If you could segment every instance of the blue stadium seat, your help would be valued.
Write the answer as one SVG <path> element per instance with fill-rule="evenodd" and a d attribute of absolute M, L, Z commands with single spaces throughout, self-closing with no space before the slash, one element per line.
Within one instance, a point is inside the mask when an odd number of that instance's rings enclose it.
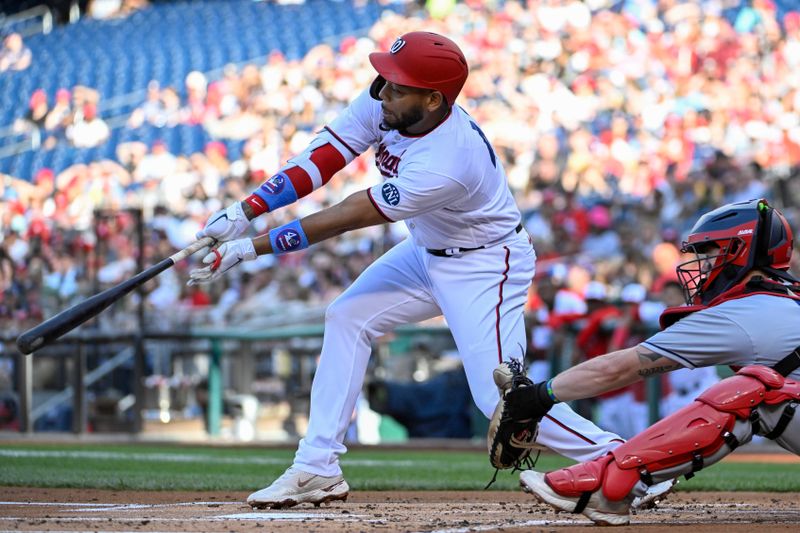
<path fill-rule="evenodd" d="M 53 160 L 53 150 L 48 150 L 41 149 L 33 152 L 34 156 L 31 163 L 32 166 L 31 171 L 31 176 L 35 176 L 37 172 L 43 168 L 50 168 Z"/>
<path fill-rule="evenodd" d="M 32 180 L 31 166 L 35 152 L 33 151 L 25 151 L 13 157 L 11 167 L 9 174 L 18 178 L 28 180 Z"/>
<path fill-rule="evenodd" d="M 51 167 L 54 171 L 57 174 L 67 168 L 71 164 L 72 158 L 72 148 L 67 145 L 60 145 L 52 150 L 53 154 L 51 163 Z"/>
<path fill-rule="evenodd" d="M 299 58 L 317 44 L 362 31 L 369 27 L 386 7 L 374 0 L 367 2 L 365 7 L 357 9 L 349 2 L 330 2 L 326 0 L 308 0 L 302 5 L 279 6 L 272 3 L 247 0 L 225 1 L 157 2 L 123 20 L 83 20 L 71 25 L 56 27 L 49 35 L 32 35 L 24 41 L 32 50 L 34 61 L 30 68 L 20 73 L 4 73 L 0 78 L 0 127 L 10 125 L 16 118 L 24 116 L 31 93 L 37 88 L 45 88 L 51 103 L 57 90 L 82 84 L 97 88 L 105 100 L 145 89 L 149 81 L 155 79 L 182 92 L 186 74 L 192 70 L 208 71 L 266 55 L 277 49 L 291 59 Z M 199 126 L 166 134 L 148 126 L 131 133 L 123 129 L 111 137 L 106 145 L 94 151 L 57 147 L 50 157 L 54 166 L 65 167 L 72 161 L 82 161 L 89 157 L 106 157 L 114 153 L 117 143 L 135 138 L 150 144 L 155 138 L 168 136 L 170 148 L 179 147 L 182 154 L 202 150 L 208 139 L 207 133 Z M 14 170 L 13 175 L 29 177 L 33 155 L 29 152 L 18 157 L 0 159 L 0 168 Z M 241 143 L 226 143 L 232 156 L 241 152 Z M 400 10 L 403 6 L 393 5 L 391 9 Z"/>

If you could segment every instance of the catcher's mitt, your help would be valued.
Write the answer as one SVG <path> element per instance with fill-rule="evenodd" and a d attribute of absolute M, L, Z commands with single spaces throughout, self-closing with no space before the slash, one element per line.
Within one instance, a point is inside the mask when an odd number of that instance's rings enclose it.
<path fill-rule="evenodd" d="M 532 468 L 530 454 L 533 449 L 542 449 L 535 442 L 541 417 L 532 417 L 524 419 L 514 419 L 511 414 L 512 410 L 507 397 L 508 393 L 524 387 L 534 387 L 533 382 L 525 375 L 521 361 L 513 359 L 502 363 L 494 370 L 493 377 L 500 391 L 501 397 L 490 421 L 487 440 L 490 462 L 497 470 L 513 468 L 517 471 L 523 467 Z"/>

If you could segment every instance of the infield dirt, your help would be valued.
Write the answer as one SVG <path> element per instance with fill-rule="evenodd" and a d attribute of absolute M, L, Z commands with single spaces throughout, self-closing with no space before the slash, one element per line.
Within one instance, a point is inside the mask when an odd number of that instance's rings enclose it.
<path fill-rule="evenodd" d="M 557 514 L 521 492 L 401 492 L 352 492 L 348 501 L 315 508 L 311 506 L 275 511 L 254 511 L 243 502 L 248 494 L 235 492 L 140 492 L 0 487 L 0 530 L 26 531 L 247 532 L 385 532 L 389 531 L 450 533 L 474 531 L 585 531 L 593 525 L 581 515 Z M 614 529 L 618 531 L 674 532 L 678 531 L 744 533 L 758 528 L 762 531 L 800 531 L 800 514 L 795 493 L 721 493 L 681 492 L 672 495 L 657 508 L 634 515 L 630 526 Z"/>

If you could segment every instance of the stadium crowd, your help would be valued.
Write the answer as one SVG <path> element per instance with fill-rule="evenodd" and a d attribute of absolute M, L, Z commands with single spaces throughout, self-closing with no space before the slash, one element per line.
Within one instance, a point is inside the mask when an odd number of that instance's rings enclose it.
<path fill-rule="evenodd" d="M 136 271 L 133 209 L 141 209 L 145 223 L 144 263 L 151 263 L 188 244 L 211 212 L 250 192 L 276 170 L 375 77 L 367 53 L 389 47 L 397 35 L 422 27 L 447 34 L 462 45 L 472 70 L 459 102 L 478 120 L 500 154 L 538 254 L 537 278 L 530 300 L 531 353 L 543 357 L 571 316 L 587 317 L 586 289 L 603 286 L 606 301 L 623 302 L 625 287 L 637 286 L 638 302 L 659 300 L 673 278 L 682 235 L 699 212 L 727 202 L 764 196 L 780 207 L 795 227 L 800 217 L 796 175 L 800 156 L 800 13 L 790 12 L 779 18 L 771 0 L 755 0 L 733 20 L 723 17 L 722 1 L 687 3 L 670 0 L 626 2 L 620 10 L 596 9 L 578 0 L 533 0 L 525 2 L 462 2 L 439 17 L 387 14 L 362 37 L 347 37 L 335 48 L 322 43 L 297 62 L 275 52 L 261 63 L 226 67 L 218 80 L 196 71 L 187 74 L 184 87 L 161 87 L 155 81 L 124 127 L 201 125 L 215 138 L 243 141 L 241 157 L 230 157 L 224 142 L 209 142 L 201 153 L 172 154 L 164 142 L 119 144 L 116 159 L 76 164 L 57 174 L 43 168 L 32 177 L 6 175 L 0 184 L 0 323 L 5 331 L 19 330 L 106 286 L 120 281 Z M 279 259 L 263 257 L 211 287 L 184 287 L 188 266 L 183 264 L 147 285 L 146 304 L 154 327 L 171 328 L 190 323 L 240 323 L 249 320 L 278 322 L 288 310 L 320 312 L 372 259 L 406 235 L 401 223 L 385 228 L 369 228 Z M 32 94 L 28 125 L 44 131 L 43 150 L 57 141 L 92 147 L 108 138 L 108 126 L 97 124 L 97 100 L 88 87 L 59 91 L 51 108 L 44 92 Z M 370 157 L 361 157 L 305 200 L 259 220 L 254 229 L 260 232 L 337 201 L 381 179 Z M 133 299 L 103 320 L 117 328 L 131 328 Z"/>

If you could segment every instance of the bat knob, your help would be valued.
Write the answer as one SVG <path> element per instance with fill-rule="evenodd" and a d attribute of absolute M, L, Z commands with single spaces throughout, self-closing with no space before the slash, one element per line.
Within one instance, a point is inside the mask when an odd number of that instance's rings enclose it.
<path fill-rule="evenodd" d="M 44 342 L 44 338 L 42 336 L 38 336 L 31 339 L 22 334 L 21 336 L 17 338 L 16 343 L 19 351 L 26 355 L 32 353 L 36 349 L 41 346 Z"/>

